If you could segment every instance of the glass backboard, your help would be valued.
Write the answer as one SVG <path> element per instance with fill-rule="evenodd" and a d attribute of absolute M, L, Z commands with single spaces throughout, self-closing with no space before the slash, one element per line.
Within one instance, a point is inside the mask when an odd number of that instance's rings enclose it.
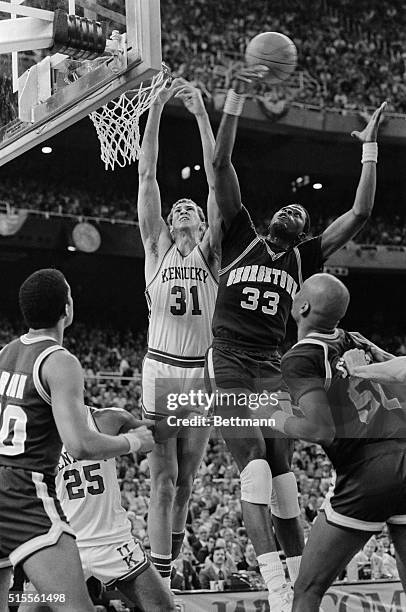
<path fill-rule="evenodd" d="M 34 146 L 39 144 L 123 93 L 152 78 L 162 67 L 161 47 L 160 0 L 0 0 L 0 166 Z"/>

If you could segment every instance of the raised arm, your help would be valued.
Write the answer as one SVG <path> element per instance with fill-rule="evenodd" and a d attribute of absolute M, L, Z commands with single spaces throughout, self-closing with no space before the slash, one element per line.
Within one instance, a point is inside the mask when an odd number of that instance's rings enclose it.
<path fill-rule="evenodd" d="M 208 114 L 206 110 L 200 90 L 185 81 L 185 86 L 174 96 L 181 98 L 184 103 L 187 110 L 195 116 L 199 129 L 202 145 L 204 166 L 208 187 L 207 212 L 209 230 L 204 237 L 203 249 L 206 242 L 210 250 L 216 254 L 220 254 L 221 242 L 221 224 L 222 218 L 217 203 L 215 193 L 215 178 L 213 164 L 215 141 Z"/>
<path fill-rule="evenodd" d="M 376 146 L 379 124 L 382 118 L 386 103 L 385 101 L 373 114 L 364 130 L 360 132 L 356 131 L 350 134 L 363 143 L 363 157 L 361 177 L 358 185 L 355 198 L 354 203 L 351 209 L 339 217 L 323 232 L 321 245 L 324 258 L 327 258 L 341 247 L 359 232 L 371 214 L 374 203 L 376 184 L 376 157 L 373 151 Z"/>
<path fill-rule="evenodd" d="M 218 206 L 226 227 L 230 225 L 233 219 L 241 209 L 241 196 L 238 178 L 231 160 L 232 153 L 234 146 L 238 122 L 238 118 L 242 111 L 245 95 L 253 82 L 264 75 L 266 68 L 259 66 L 254 68 L 240 72 L 235 79 L 233 89 L 229 90 L 227 96 L 219 129 L 217 135 L 213 162 L 215 179 L 215 189 Z"/>
<path fill-rule="evenodd" d="M 142 428 L 141 437 L 137 432 L 112 436 L 99 433 L 90 429 L 87 423 L 87 417 L 83 394 L 84 383 L 82 369 L 77 359 L 69 353 L 62 351 L 57 351 L 49 356 L 43 366 L 42 373 L 43 379 L 50 392 L 53 414 L 59 434 L 68 452 L 77 459 L 106 459 L 138 450 L 152 450 L 153 442 L 151 431 L 145 435 L 145 428 Z"/>
<path fill-rule="evenodd" d="M 174 79 L 171 86 L 162 90 L 150 108 L 148 117 L 143 137 L 138 168 L 139 180 L 138 203 L 138 214 L 141 236 L 146 252 L 156 252 L 156 247 L 162 231 L 166 232 L 169 240 L 169 233 L 165 222 L 162 217 L 160 192 L 156 175 L 159 146 L 158 139 L 160 121 L 164 105 L 178 89 L 180 85 L 180 79 Z"/>

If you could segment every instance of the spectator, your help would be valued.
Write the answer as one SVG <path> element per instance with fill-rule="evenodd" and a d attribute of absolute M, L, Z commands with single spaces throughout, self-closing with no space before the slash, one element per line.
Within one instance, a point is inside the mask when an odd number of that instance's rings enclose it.
<path fill-rule="evenodd" d="M 244 559 L 237 564 L 237 569 L 240 571 L 246 571 L 260 573 L 260 571 L 258 563 L 253 545 L 250 543 L 248 543 L 245 548 L 244 555 Z"/>
<path fill-rule="evenodd" d="M 226 568 L 225 564 L 226 556 L 225 549 L 221 547 L 216 547 L 213 552 L 209 566 L 201 571 L 199 576 L 202 589 L 210 589 L 210 582 L 215 581 L 223 580 L 227 580 L 230 574 Z"/>
<path fill-rule="evenodd" d="M 193 555 L 192 550 L 188 547 L 183 546 L 182 550 L 178 558 L 174 561 L 171 579 L 171 589 L 190 590 L 200 589 L 200 581 L 191 561 Z"/>

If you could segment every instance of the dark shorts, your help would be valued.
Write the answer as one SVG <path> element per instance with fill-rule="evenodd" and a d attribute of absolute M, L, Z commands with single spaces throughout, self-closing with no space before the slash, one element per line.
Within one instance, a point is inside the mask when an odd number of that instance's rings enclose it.
<path fill-rule="evenodd" d="M 55 481 L 54 477 L 31 471 L 0 466 L 0 568 L 18 564 L 34 553 L 41 549 L 55 544 L 64 531 L 74 536 L 73 531 L 67 522 L 55 493 Z"/>
<path fill-rule="evenodd" d="M 270 394 L 280 391 L 287 392 L 287 387 L 282 378 L 280 364 L 281 356 L 278 350 L 266 353 L 247 351 L 239 347 L 215 341 L 206 354 L 205 373 L 205 383 L 207 391 L 225 390 L 239 392 L 244 390 L 248 395 L 253 397 L 264 392 Z M 269 427 L 261 427 L 266 446 L 267 457 L 274 477 L 290 471 L 290 465 L 293 452 L 293 441 L 286 439 Z M 253 410 L 245 407 L 234 407 L 233 415 L 244 417 L 269 417 L 266 407 L 258 407 Z M 228 410 L 222 409 L 223 416 L 227 416 Z"/>
<path fill-rule="evenodd" d="M 369 445 L 366 454 L 371 457 L 362 459 L 337 470 L 337 475 L 335 485 L 326 497 L 323 507 L 328 523 L 338 526 L 363 531 L 380 532 L 385 523 L 406 525 L 406 447 L 405 442 L 392 441 Z"/>

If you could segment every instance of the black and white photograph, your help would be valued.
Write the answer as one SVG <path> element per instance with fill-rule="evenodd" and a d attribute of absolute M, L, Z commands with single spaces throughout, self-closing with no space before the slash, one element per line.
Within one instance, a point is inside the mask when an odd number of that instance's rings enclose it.
<path fill-rule="evenodd" d="M 397 0 L 0 0 L 0 612 L 406 612 L 406 3 Z"/>

